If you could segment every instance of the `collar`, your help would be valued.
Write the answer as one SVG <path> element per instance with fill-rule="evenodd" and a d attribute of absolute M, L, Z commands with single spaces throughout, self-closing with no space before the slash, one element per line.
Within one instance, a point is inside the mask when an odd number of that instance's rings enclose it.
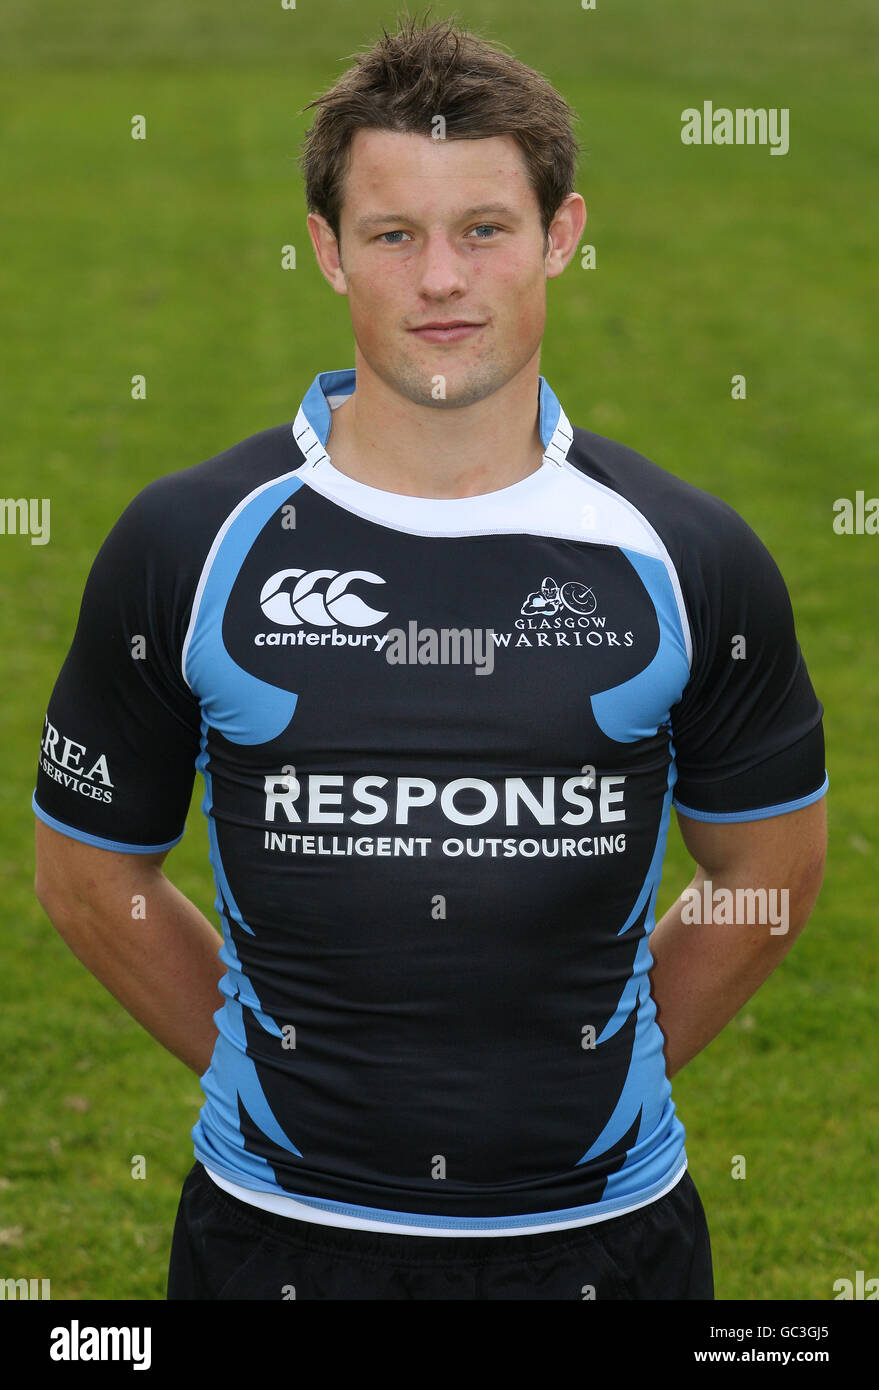
<path fill-rule="evenodd" d="M 318 373 L 302 400 L 293 429 L 294 436 L 309 461 L 317 462 L 319 456 L 326 457 L 325 446 L 330 435 L 331 412 L 354 392 L 356 384 L 356 369 L 351 368 Z M 564 462 L 573 439 L 572 428 L 555 394 L 544 377 L 539 375 L 538 410 L 538 425 L 546 461 L 561 466 Z"/>

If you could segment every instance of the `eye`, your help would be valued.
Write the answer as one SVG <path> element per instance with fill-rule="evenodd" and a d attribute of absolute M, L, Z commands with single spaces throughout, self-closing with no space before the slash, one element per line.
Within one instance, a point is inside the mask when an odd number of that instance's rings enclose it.
<path fill-rule="evenodd" d="M 500 229 L 492 224 L 480 224 L 472 230 L 478 233 L 481 232 L 496 232 Z M 486 240 L 494 238 L 487 236 L 478 236 L 477 239 Z"/>
<path fill-rule="evenodd" d="M 399 238 L 409 234 L 399 230 L 381 233 L 377 239 L 381 241 L 388 237 Z M 385 244 L 392 245 L 398 245 L 403 243 L 397 241 L 387 242 L 386 240 Z"/>

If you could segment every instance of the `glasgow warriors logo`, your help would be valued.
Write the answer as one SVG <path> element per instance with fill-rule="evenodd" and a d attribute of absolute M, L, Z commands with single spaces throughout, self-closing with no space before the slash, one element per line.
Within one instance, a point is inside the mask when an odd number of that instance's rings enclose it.
<path fill-rule="evenodd" d="M 562 608 L 580 616 L 587 616 L 593 613 L 597 606 L 597 600 L 591 588 L 581 583 L 574 581 L 565 582 L 560 587 L 552 577 L 545 577 L 539 590 L 529 593 L 519 612 L 524 616 L 555 616 Z"/>

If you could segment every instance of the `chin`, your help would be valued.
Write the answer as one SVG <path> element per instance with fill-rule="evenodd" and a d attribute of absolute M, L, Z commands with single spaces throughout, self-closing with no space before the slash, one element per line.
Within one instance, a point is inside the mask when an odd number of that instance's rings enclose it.
<path fill-rule="evenodd" d="M 438 362 L 434 370 L 423 369 L 414 373 L 409 363 L 406 370 L 384 377 L 390 386 L 413 403 L 441 410 L 459 409 L 482 401 L 504 386 L 515 374 L 515 369 L 506 372 L 498 369 L 459 373 L 457 381 L 446 380 L 444 396 L 435 395 L 436 378 L 443 376 L 442 363 Z"/>

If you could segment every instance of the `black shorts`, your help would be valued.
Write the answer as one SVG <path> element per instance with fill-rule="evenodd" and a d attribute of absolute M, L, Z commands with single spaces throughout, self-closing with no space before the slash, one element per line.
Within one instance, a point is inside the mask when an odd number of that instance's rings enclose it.
<path fill-rule="evenodd" d="M 325 1226 L 271 1213 L 242 1202 L 218 1187 L 197 1160 L 184 1183 L 173 1235 L 168 1284 L 168 1300 L 585 1300 L 694 1300 L 714 1298 L 710 1242 L 702 1202 L 688 1173 L 662 1198 L 629 1214 L 577 1228 L 541 1234 L 494 1237 L 430 1237 Z"/>

